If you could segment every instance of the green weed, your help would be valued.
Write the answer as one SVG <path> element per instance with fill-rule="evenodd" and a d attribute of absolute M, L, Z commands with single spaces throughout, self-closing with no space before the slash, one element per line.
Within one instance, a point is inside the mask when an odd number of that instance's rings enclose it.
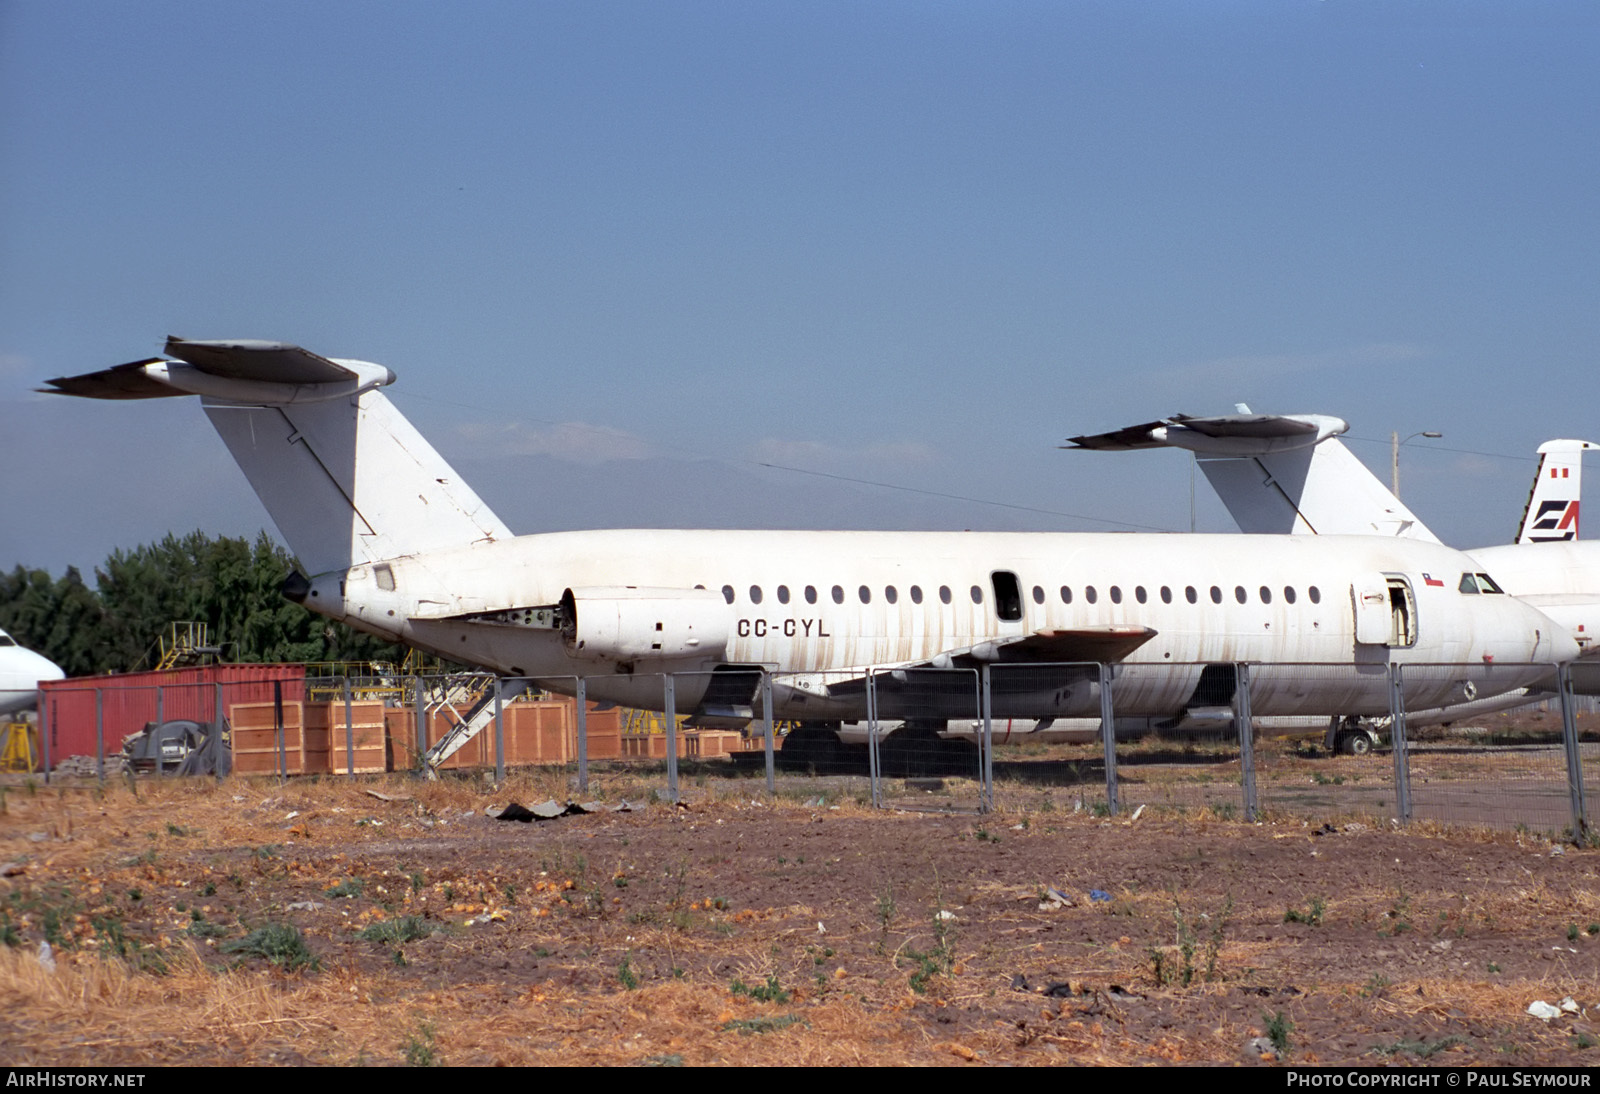
<path fill-rule="evenodd" d="M 314 971 L 320 968 L 320 962 L 307 946 L 299 929 L 289 924 L 268 924 L 251 932 L 243 938 L 220 946 L 223 952 L 241 954 L 246 957 L 260 957 L 291 972 L 306 969 Z"/>

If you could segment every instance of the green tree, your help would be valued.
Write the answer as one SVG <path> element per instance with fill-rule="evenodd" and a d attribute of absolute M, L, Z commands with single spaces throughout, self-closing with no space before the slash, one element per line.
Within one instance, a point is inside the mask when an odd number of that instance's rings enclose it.
<path fill-rule="evenodd" d="M 74 568 L 54 582 L 46 571 L 18 569 L 0 576 L 0 624 L 21 642 L 51 658 L 71 675 L 152 668 L 159 655 L 159 640 L 172 622 L 194 621 L 207 623 L 212 644 L 222 647 L 221 659 L 236 662 L 366 660 L 400 660 L 405 650 L 329 620 L 281 597 L 282 580 L 298 566 L 296 560 L 264 532 L 253 541 L 229 537 L 212 538 L 198 531 L 182 537 L 169 535 L 158 543 L 113 552 L 96 572 L 96 590 L 91 590 Z"/>

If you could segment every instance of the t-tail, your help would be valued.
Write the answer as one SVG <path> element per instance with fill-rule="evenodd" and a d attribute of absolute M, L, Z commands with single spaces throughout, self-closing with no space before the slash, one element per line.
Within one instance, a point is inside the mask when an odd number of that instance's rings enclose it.
<path fill-rule="evenodd" d="M 379 390 L 395 380 L 394 372 L 369 362 L 323 357 L 293 345 L 261 341 L 190 341 L 169 337 L 163 357 L 136 361 L 81 376 L 52 379 L 47 392 L 102 399 L 134 399 L 196 395 L 286 542 L 311 575 L 345 570 L 351 566 L 512 537 L 511 532 Z"/>
<path fill-rule="evenodd" d="M 1557 438 L 1539 446 L 1540 463 L 1515 540 L 1516 544 L 1578 540 L 1581 491 L 1582 452 L 1600 447 L 1593 442 Z"/>

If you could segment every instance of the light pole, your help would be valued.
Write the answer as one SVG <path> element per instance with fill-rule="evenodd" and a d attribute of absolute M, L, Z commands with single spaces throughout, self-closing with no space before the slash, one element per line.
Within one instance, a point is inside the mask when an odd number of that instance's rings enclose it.
<path fill-rule="evenodd" d="M 1411 434 L 1403 440 L 1399 438 L 1398 432 L 1394 431 L 1391 435 L 1392 445 L 1392 492 L 1397 500 L 1400 496 L 1399 459 L 1399 450 L 1402 445 L 1417 437 L 1436 439 L 1442 437 L 1442 433 L 1437 431 L 1421 431 Z"/>

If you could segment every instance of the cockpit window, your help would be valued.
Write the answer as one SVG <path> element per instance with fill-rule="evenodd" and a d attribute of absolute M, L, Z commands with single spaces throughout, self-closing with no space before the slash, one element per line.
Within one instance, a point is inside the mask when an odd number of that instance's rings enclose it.
<path fill-rule="evenodd" d="M 1500 594 L 1504 595 L 1504 591 L 1487 573 L 1477 573 L 1476 576 L 1480 590 L 1485 593 Z"/>
<path fill-rule="evenodd" d="M 1466 594 L 1477 594 L 1479 590 L 1475 577 L 1472 573 L 1462 573 L 1458 587 L 1459 592 Z"/>

